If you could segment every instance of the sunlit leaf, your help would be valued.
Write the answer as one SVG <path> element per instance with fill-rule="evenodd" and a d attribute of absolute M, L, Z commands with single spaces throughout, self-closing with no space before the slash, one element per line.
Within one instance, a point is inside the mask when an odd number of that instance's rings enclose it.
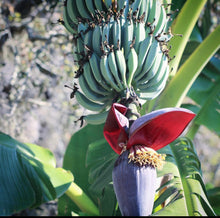
<path fill-rule="evenodd" d="M 43 203 L 54 199 L 62 195 L 68 188 L 73 179 L 73 177 L 71 173 L 59 168 L 55 168 L 56 163 L 52 152 L 47 149 L 41 147 L 33 144 L 25 144 L 17 141 L 4 133 L 0 133 L 0 158 L 1 162 L 0 169 L 0 215 L 10 215 L 27 208 L 33 208 Z"/>
<path fill-rule="evenodd" d="M 192 143 L 189 139 L 185 138 L 179 138 L 168 146 L 161 149 L 160 152 L 167 154 L 166 160 L 166 164 L 164 165 L 163 170 L 158 170 L 158 177 L 168 174 L 172 173 L 172 178 L 167 185 L 167 189 L 156 199 L 154 207 L 156 207 L 163 202 L 166 206 L 153 214 L 154 215 L 162 216 L 163 215 L 177 216 L 179 215 L 183 216 L 208 215 L 213 215 L 215 214 L 208 200 L 205 187 L 203 181 L 201 177 L 201 168 L 199 159 L 194 151 Z M 166 188 L 163 184 L 163 189 Z"/>
<path fill-rule="evenodd" d="M 88 181 L 89 169 L 87 168 L 85 163 L 86 159 L 86 155 L 89 144 L 101 138 L 104 138 L 103 133 L 103 124 L 101 125 L 87 125 L 78 131 L 74 133 L 67 147 L 64 157 L 63 164 L 63 168 L 69 170 L 73 173 L 74 177 L 74 183 L 79 184 L 83 191 L 97 204 L 97 200 L 93 197 L 88 189 L 90 185 Z M 77 205 L 70 200 L 71 199 L 65 195 L 58 199 L 58 207 L 59 215 L 71 215 L 71 210 L 77 213 L 81 211 L 80 210 Z"/>

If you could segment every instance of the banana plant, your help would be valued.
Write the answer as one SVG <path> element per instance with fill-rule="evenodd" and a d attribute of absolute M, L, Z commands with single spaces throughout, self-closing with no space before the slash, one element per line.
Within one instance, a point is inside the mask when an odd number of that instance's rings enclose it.
<path fill-rule="evenodd" d="M 164 0 L 161 8 L 161 1 L 147 0 L 122 1 L 94 0 L 64 0 L 63 23 L 67 30 L 75 37 L 75 57 L 78 67 L 75 78 L 78 79 L 81 90 L 75 85 L 71 94 L 85 108 L 96 113 L 87 114 L 78 119 L 87 123 L 84 127 L 74 133 L 67 147 L 64 157 L 63 168 L 55 168 L 56 164 L 52 153 L 48 150 L 32 144 L 19 142 L 4 133 L 0 133 L 0 203 L 0 215 L 10 215 L 26 208 L 33 208 L 45 202 L 58 198 L 58 207 L 59 215 L 130 215 L 135 211 L 133 215 L 172 216 L 219 215 L 219 206 L 213 203 L 220 196 L 218 187 L 213 189 L 219 193 L 213 194 L 212 190 L 208 192 L 202 178 L 201 166 L 193 144 L 193 139 L 200 125 L 205 125 L 219 135 L 219 125 L 212 124 L 219 120 L 219 60 L 213 56 L 218 53 L 220 45 L 220 25 L 216 26 L 214 30 L 201 33 L 198 29 L 197 23 L 202 11 L 208 12 L 206 8 L 211 5 L 211 1 L 205 0 L 197 1 L 193 0 L 181 1 Z M 132 169 L 136 177 L 138 170 L 145 164 L 136 157 L 139 152 L 145 155 L 151 155 L 156 162 L 150 162 L 154 169 L 147 167 L 145 172 L 141 175 L 140 190 L 133 180 L 129 178 Z M 129 170 L 127 162 L 134 160 L 142 166 L 138 169 L 133 166 Z M 183 99 L 187 96 L 194 100 L 197 105 L 183 104 Z M 187 45 L 193 41 L 196 49 L 187 53 Z M 143 144 L 147 141 L 151 148 L 133 147 L 138 143 Z M 184 137 L 179 137 L 192 119 L 192 123 Z M 144 193 L 140 192 L 146 185 L 150 186 Z M 132 150 L 130 154 L 130 160 L 126 156 L 128 149 Z M 205 93 L 201 89 L 201 84 L 206 84 Z M 127 176 L 120 176 L 124 171 L 128 172 Z M 126 183 L 129 187 L 125 187 L 120 182 Z M 148 199 L 142 198 L 145 192 Z M 170 18 L 164 21 L 168 13 Z M 165 50 L 161 50 L 160 46 L 165 46 Z M 129 120 L 124 116 L 128 112 Z M 146 177 L 151 183 L 146 183 Z M 160 129 L 163 124 L 165 129 Z M 159 165 L 164 167 L 155 168 Z M 138 110 L 140 103 L 142 107 Z"/>
<path fill-rule="evenodd" d="M 184 107 L 193 111 L 197 114 L 193 120 L 186 137 L 181 137 L 162 148 L 157 152 L 167 155 L 165 164 L 162 170 L 157 170 L 159 183 L 155 197 L 152 215 L 185 215 L 216 215 L 215 212 L 209 202 L 207 191 L 203 182 L 200 162 L 197 155 L 192 141 L 200 125 L 205 125 L 219 135 L 218 124 L 213 119 L 219 119 L 218 113 L 219 107 L 218 101 L 219 97 L 219 70 L 216 63 L 220 63 L 214 56 L 218 50 L 220 45 L 219 32 L 219 25 L 212 31 L 205 35 L 205 39 L 199 34 L 197 23 L 202 10 L 207 11 L 206 7 L 210 6 L 210 1 L 204 0 L 199 2 L 191 1 L 177 1 L 179 2 L 164 1 L 164 4 L 172 4 L 171 12 L 180 9 L 178 13 L 172 14 L 173 20 L 171 24 L 172 34 L 177 36 L 171 38 L 168 44 L 172 48 L 169 54 L 172 58 L 175 54 L 175 58 L 168 63 L 171 70 L 166 86 L 161 94 L 157 97 L 143 104 L 140 112 L 141 116 L 156 110 L 169 107 Z M 74 173 L 77 173 L 77 166 L 72 165 L 72 156 L 77 146 L 77 142 L 82 140 L 83 149 L 87 150 L 82 162 L 84 171 L 88 171 L 86 182 L 89 187 L 84 186 L 84 190 L 92 199 L 96 196 L 94 200 L 99 208 L 100 215 L 122 215 L 115 195 L 111 174 L 118 156 L 108 148 L 108 144 L 104 138 L 88 143 L 88 138 L 84 143 L 83 136 L 86 130 L 87 134 L 94 132 L 93 125 L 87 124 L 83 129 L 74 134 L 64 157 L 64 168 L 66 167 Z M 205 100 L 199 93 L 199 85 L 205 80 L 202 74 L 209 75 L 210 80 L 204 82 L 209 85 Z M 66 196 L 61 197 L 59 210 L 62 215 L 69 213 L 62 209 L 63 202 L 68 202 L 69 209 L 74 208 L 76 213 L 80 213 L 79 208 L 75 207 L 74 203 L 69 201 Z M 195 39 L 197 48 L 186 57 L 187 47 Z M 195 100 L 198 105 L 182 104 L 186 95 Z M 83 184 L 86 178 L 80 175 L 79 182 Z M 213 74 L 208 69 L 207 63 L 212 66 Z M 209 114 L 210 122 L 206 121 L 205 115 Z M 103 129 L 104 125 L 100 124 L 95 128 Z M 76 162 L 81 161 L 75 154 Z M 216 123 L 212 128 L 211 122 Z"/>

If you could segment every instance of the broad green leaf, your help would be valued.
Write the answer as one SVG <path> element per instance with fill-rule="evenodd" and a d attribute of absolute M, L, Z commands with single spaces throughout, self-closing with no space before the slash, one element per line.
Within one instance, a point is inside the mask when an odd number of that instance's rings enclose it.
<path fill-rule="evenodd" d="M 202 70 L 211 58 L 218 50 L 220 47 L 220 36 L 219 38 L 220 30 L 220 25 L 216 27 L 216 28 L 197 48 L 187 60 L 180 68 L 178 72 L 168 84 L 161 95 L 160 95 L 158 104 L 157 108 L 170 107 L 178 107 L 180 106 L 192 85 Z"/>
<path fill-rule="evenodd" d="M 176 73 L 184 50 L 190 36 L 195 25 L 204 6 L 207 1 L 208 0 L 203 0 L 197 1 L 193 0 L 189 0 L 185 2 L 185 3 L 178 14 L 177 18 L 175 20 L 172 24 L 172 32 L 174 35 L 177 34 L 182 34 L 182 37 L 177 36 L 172 38 L 170 41 L 169 45 L 173 46 L 172 47 L 170 54 L 171 57 L 175 56 L 174 60 L 170 62 L 170 67 L 174 69 L 171 73 L 171 76 L 174 76 Z"/>
<path fill-rule="evenodd" d="M 116 214 L 117 200 L 114 191 L 113 186 L 112 184 L 108 184 L 103 190 L 102 194 L 100 198 L 100 203 L 99 208 L 100 212 L 100 216 L 115 216 Z"/>
<path fill-rule="evenodd" d="M 68 188 L 73 179 L 73 177 L 71 173 L 59 168 L 55 168 L 55 159 L 51 151 L 49 150 L 33 144 L 25 144 L 17 141 L 8 135 L 0 133 L 0 199 L 0 215 L 10 215 L 27 208 L 33 208 L 43 203 L 54 199 L 62 195 Z"/>
<path fill-rule="evenodd" d="M 95 141 L 89 145 L 87 153 L 86 164 L 88 166 L 89 170 L 89 181 L 91 184 L 89 190 L 97 196 L 99 204 L 100 211 L 100 215 L 112 215 L 115 213 L 116 207 L 116 199 L 112 184 L 111 185 L 112 179 L 112 172 L 115 161 L 118 156 L 111 148 L 105 139 L 104 138 L 99 140 Z"/>
<path fill-rule="evenodd" d="M 104 138 L 94 142 L 89 145 L 86 161 L 86 163 L 89 169 L 89 180 L 91 184 L 90 190 L 98 195 L 100 195 L 104 187 L 109 184 L 112 180 L 112 172 L 115 161 L 118 156 L 111 148 L 106 140 Z"/>
<path fill-rule="evenodd" d="M 155 201 L 154 208 L 164 202 L 166 206 L 152 215 L 165 216 L 163 215 L 176 216 L 184 216 L 207 215 L 215 215 L 215 214 L 208 200 L 205 187 L 201 177 L 201 169 L 199 159 L 194 151 L 192 143 L 189 139 L 185 138 L 180 138 L 159 151 L 166 154 L 166 163 L 163 168 L 163 170 L 158 170 L 157 172 L 159 177 L 172 172 L 173 178 L 167 184 L 167 186 L 162 185 L 164 186 L 157 191 L 164 190 Z"/>
<path fill-rule="evenodd" d="M 216 187 L 208 188 L 206 185 L 207 191 L 207 193 L 209 201 L 213 208 L 213 209 L 218 216 L 220 215 L 220 203 L 219 205 L 220 199 L 220 187 Z"/>
<path fill-rule="evenodd" d="M 95 204 L 97 204 L 97 199 L 93 197 L 93 195 L 89 192 L 88 188 L 90 187 L 88 180 L 89 169 L 86 167 L 85 163 L 86 159 L 86 155 L 89 144 L 99 139 L 104 138 L 103 133 L 103 124 L 101 125 L 87 125 L 78 131 L 73 134 L 65 152 L 63 162 L 63 168 L 71 171 L 74 176 L 74 182 L 81 187 L 82 190 L 90 197 L 91 197 Z M 59 215 L 71 215 L 71 210 L 77 213 L 81 211 L 79 207 L 73 202 L 72 202 L 68 196 L 65 195 L 58 199 L 58 207 Z"/>
<path fill-rule="evenodd" d="M 200 108 L 193 122 L 198 125 L 204 125 L 217 134 L 220 135 L 220 103 L 219 105 L 220 97 L 220 76 L 218 80 L 214 82 L 210 80 L 206 77 L 205 76 L 201 76 L 196 80 L 195 84 L 190 91 L 188 95 L 197 103 L 199 108 Z M 204 90 L 201 89 L 202 86 Z"/>

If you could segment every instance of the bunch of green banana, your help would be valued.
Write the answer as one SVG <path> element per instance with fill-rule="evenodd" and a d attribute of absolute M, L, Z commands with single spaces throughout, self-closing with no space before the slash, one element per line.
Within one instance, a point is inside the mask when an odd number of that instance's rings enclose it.
<path fill-rule="evenodd" d="M 78 88 L 75 92 L 76 99 L 83 107 L 91 111 L 98 112 L 84 116 L 84 120 L 88 123 L 98 124 L 104 122 L 108 111 L 113 102 L 125 103 L 132 100 L 143 104 L 148 100 L 155 98 L 164 90 L 169 73 L 169 64 L 170 58 L 168 54 L 168 48 L 167 43 L 173 36 L 170 31 L 168 22 L 169 18 L 163 5 L 160 0 L 135 0 L 131 1 L 127 0 L 66 0 L 63 9 L 63 23 L 66 28 L 74 37 L 76 43 L 75 48 L 75 60 L 78 65 L 78 69 L 76 77 L 78 81 Z"/>

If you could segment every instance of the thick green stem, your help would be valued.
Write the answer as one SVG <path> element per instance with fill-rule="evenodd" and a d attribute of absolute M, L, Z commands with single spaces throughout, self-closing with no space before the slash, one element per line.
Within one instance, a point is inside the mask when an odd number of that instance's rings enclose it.
<path fill-rule="evenodd" d="M 170 62 L 170 67 L 174 69 L 172 71 L 170 75 L 172 77 L 173 77 L 177 71 L 181 58 L 189 38 L 195 25 L 204 6 L 207 1 L 208 0 L 187 0 L 177 17 L 176 19 L 173 23 L 171 28 L 174 35 L 177 34 L 182 34 L 182 37 L 178 36 L 173 37 L 170 41 L 169 45 L 173 46 L 172 47 L 169 54 L 171 57 L 175 56 L 175 59 Z"/>
<path fill-rule="evenodd" d="M 220 47 L 220 24 L 213 32 L 209 34 L 209 35 L 197 48 L 185 62 L 181 67 L 178 72 L 175 76 L 170 82 L 165 89 L 161 95 L 159 101 L 157 108 L 172 107 L 180 107 L 182 102 L 193 83 L 199 75 L 202 70 L 211 58 L 217 51 Z"/>
<path fill-rule="evenodd" d="M 78 185 L 73 182 L 72 182 L 70 186 L 66 192 L 65 193 L 82 211 L 83 212 L 88 213 L 86 214 L 91 215 L 98 216 L 99 215 L 99 211 L 95 204 L 92 201 L 83 191 Z"/>

